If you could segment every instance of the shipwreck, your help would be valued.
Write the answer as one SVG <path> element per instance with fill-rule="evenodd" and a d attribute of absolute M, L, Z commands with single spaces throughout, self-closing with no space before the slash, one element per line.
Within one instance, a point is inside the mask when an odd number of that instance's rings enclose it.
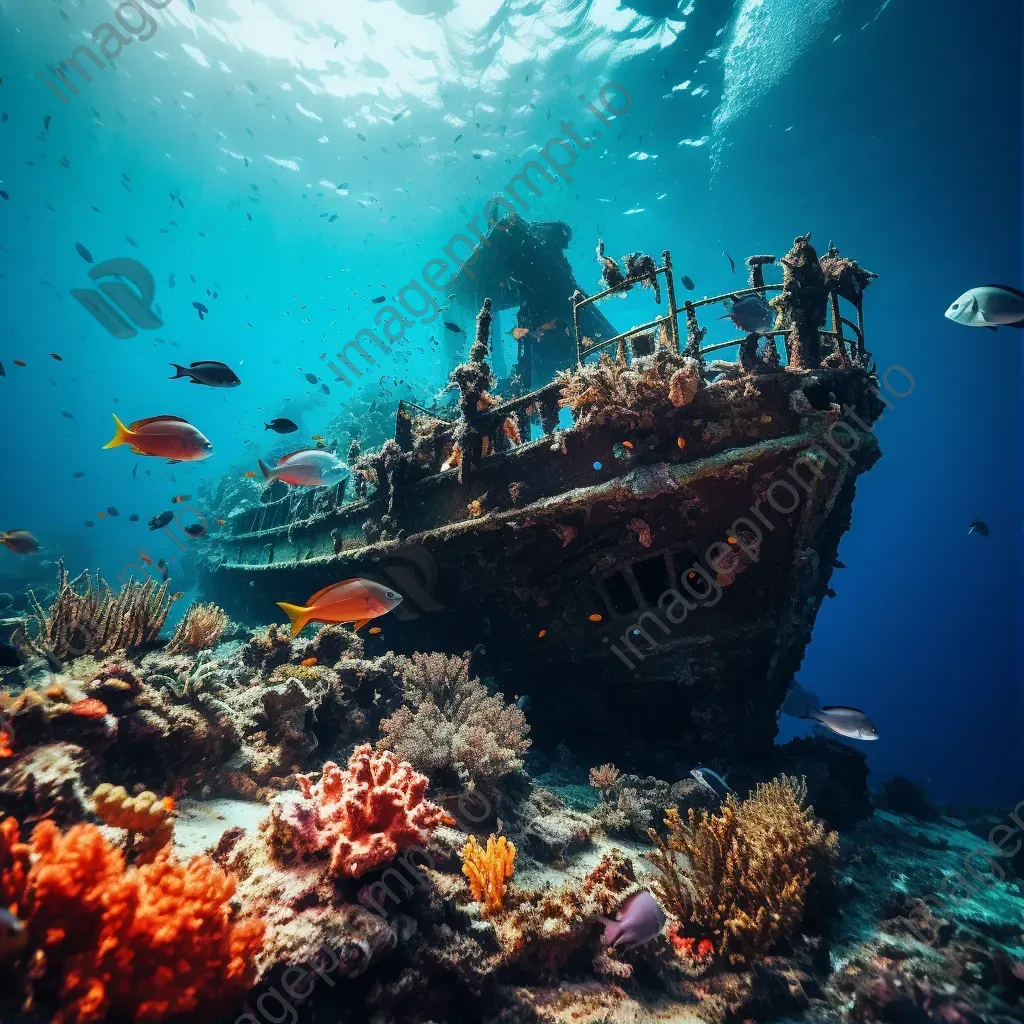
<path fill-rule="evenodd" d="M 809 641 L 819 606 L 828 593 L 841 538 L 850 525 L 856 480 L 880 455 L 871 427 L 884 408 L 864 334 L 863 293 L 873 275 L 831 247 L 820 258 L 805 235 L 787 255 L 749 257 L 747 288 L 695 301 L 677 296 L 670 254 L 606 262 L 606 289 L 589 297 L 577 288 L 567 304 L 576 345 L 560 370 L 539 388 L 522 385 L 531 374 L 512 374 L 506 396 L 497 394 L 488 359 L 494 303 L 484 296 L 469 357 L 451 372 L 459 406 L 449 414 L 400 403 L 394 437 L 376 451 L 348 450 L 352 476 L 339 487 L 297 491 L 275 483 L 256 504 L 223 490 L 216 497 L 228 524 L 202 543 L 200 588 L 239 621 L 262 624 L 277 618 L 276 600 L 300 600 L 331 583 L 357 575 L 384 581 L 404 594 L 404 604 L 364 633 L 368 653 L 476 650 L 476 666 L 512 695 L 530 695 L 538 745 L 565 743 L 592 764 L 611 757 L 635 770 L 662 771 L 678 760 L 754 759 L 771 751 L 779 709 Z M 723 343 L 705 346 L 706 322 L 751 295 L 772 311 L 769 326 Z M 631 288 L 652 301 L 651 320 L 616 334 L 594 304 Z M 533 303 L 525 331 L 550 315 Z M 766 284 L 766 270 L 782 279 Z"/>

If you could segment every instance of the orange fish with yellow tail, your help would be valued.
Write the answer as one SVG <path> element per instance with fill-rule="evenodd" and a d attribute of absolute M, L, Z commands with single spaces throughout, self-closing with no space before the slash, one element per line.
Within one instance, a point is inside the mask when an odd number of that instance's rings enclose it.
<path fill-rule="evenodd" d="M 135 454 L 166 458 L 172 462 L 187 462 L 205 460 L 213 454 L 213 445 L 197 428 L 182 418 L 168 415 L 152 417 L 134 422 L 127 428 L 114 413 L 115 434 L 111 441 L 104 445 L 104 450 L 128 444 Z"/>
<path fill-rule="evenodd" d="M 310 621 L 329 624 L 353 622 L 355 631 L 371 620 L 387 613 L 401 603 L 403 596 L 383 585 L 361 578 L 354 578 L 334 584 L 312 595 L 303 606 L 277 602 L 290 619 L 292 636 L 296 636 Z"/>

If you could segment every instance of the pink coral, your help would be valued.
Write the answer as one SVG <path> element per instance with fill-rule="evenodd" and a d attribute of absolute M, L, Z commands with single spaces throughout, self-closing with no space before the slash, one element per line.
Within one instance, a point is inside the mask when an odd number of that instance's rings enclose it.
<path fill-rule="evenodd" d="M 368 743 L 354 749 L 345 771 L 333 762 L 325 763 L 320 781 L 314 784 L 304 775 L 297 776 L 300 794 L 278 798 L 272 812 L 272 834 L 277 845 L 303 855 L 331 850 L 330 873 L 355 878 L 391 860 L 401 851 L 428 842 L 435 827 L 451 820 L 444 809 L 424 799 L 429 780 L 388 750 L 376 755 Z"/>

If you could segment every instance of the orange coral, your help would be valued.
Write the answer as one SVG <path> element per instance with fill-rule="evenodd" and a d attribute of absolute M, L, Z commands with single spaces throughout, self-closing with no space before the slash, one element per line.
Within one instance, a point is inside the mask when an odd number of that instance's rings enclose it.
<path fill-rule="evenodd" d="M 30 866 L 30 849 L 28 845 L 20 842 L 20 834 L 17 820 L 11 816 L 0 822 L 0 908 L 7 908 L 17 915 L 24 901 L 28 873 Z"/>
<path fill-rule="evenodd" d="M 516 847 L 503 836 L 497 839 L 492 833 L 488 840 L 486 848 L 481 847 L 475 836 L 471 835 L 462 851 L 463 863 L 463 873 L 468 878 L 471 892 L 475 900 L 482 904 L 485 914 L 502 909 L 507 885 L 513 876 Z"/>
<path fill-rule="evenodd" d="M 428 842 L 436 825 L 452 821 L 443 808 L 424 799 L 428 779 L 388 750 L 375 755 L 369 743 L 354 749 L 345 771 L 333 762 L 325 763 L 320 781 L 314 785 L 307 776 L 298 775 L 299 797 L 278 797 L 272 812 L 272 840 L 277 847 L 306 855 L 331 850 L 330 873 L 355 878 L 393 859 L 400 851 Z"/>
<path fill-rule="evenodd" d="M 71 704 L 71 713 L 80 717 L 95 719 L 100 719 L 104 717 L 108 714 L 108 707 L 96 698 L 84 698 Z"/>
<path fill-rule="evenodd" d="M 144 867 L 126 869 L 124 858 L 93 825 L 76 825 L 63 835 L 50 820 L 38 824 L 30 840 L 33 863 L 27 879 L 28 927 L 37 977 L 55 982 L 61 1005 L 49 1019 L 55 1024 L 88 1024 L 112 1017 L 140 1022 L 162 1021 L 183 1013 L 195 1021 L 214 1019 L 237 1003 L 253 981 L 252 958 L 261 949 L 264 926 L 259 920 L 232 921 L 231 901 L 235 891 L 235 880 L 205 856 L 180 864 L 163 855 Z M 8 847 L 17 843 L 17 823 L 10 818 L 0 829 Z M 2 871 L 0 878 L 7 882 L 9 871 Z"/>

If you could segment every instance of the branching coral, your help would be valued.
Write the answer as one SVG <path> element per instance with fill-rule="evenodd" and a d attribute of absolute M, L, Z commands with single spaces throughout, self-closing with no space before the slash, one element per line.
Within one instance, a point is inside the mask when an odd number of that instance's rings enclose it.
<path fill-rule="evenodd" d="M 506 705 L 502 694 L 489 696 L 483 682 L 469 674 L 469 657 L 447 657 L 442 654 L 416 654 L 402 661 L 405 706 L 381 724 L 382 738 L 377 749 L 390 749 L 430 776 L 436 786 L 492 788 L 501 778 L 522 769 L 522 755 L 530 744 L 525 716 L 515 704 Z"/>
<path fill-rule="evenodd" d="M 136 650 L 155 643 L 176 597 L 168 594 L 169 583 L 150 580 L 139 584 L 131 577 L 116 596 L 101 577 L 85 572 L 71 581 L 61 564 L 58 593 L 50 609 L 44 609 L 32 591 L 29 595 L 35 632 L 31 645 L 38 652 L 49 651 L 65 660 L 82 655 Z"/>
<path fill-rule="evenodd" d="M 126 831 L 125 848 L 126 857 L 139 864 L 148 863 L 154 860 L 157 853 L 169 843 L 173 834 L 173 800 L 169 798 L 159 799 L 153 792 L 145 791 L 134 797 L 129 796 L 124 787 L 103 783 L 92 794 L 96 812 L 107 825 Z"/>
<path fill-rule="evenodd" d="M 43 994 L 54 993 L 59 1005 L 47 1018 L 55 1024 L 88 1024 L 112 1018 L 144 1022 L 163 1021 L 182 1014 L 195 1021 L 210 1021 L 233 1008 L 253 982 L 252 961 L 262 944 L 264 925 L 258 920 L 233 921 L 234 879 L 204 856 L 181 865 L 162 854 L 151 864 L 126 869 L 124 858 L 93 825 L 76 825 L 63 835 L 50 820 L 38 824 L 30 840 L 31 861 L 19 906 L 30 937 L 26 956 L 32 956 L 32 978 Z M 15 849 L 24 870 L 24 845 L 19 843 L 17 822 L 9 818 L 0 828 L 0 863 L 5 849 Z M 13 874 L 9 868 L 0 878 Z"/>
<path fill-rule="evenodd" d="M 306 776 L 298 775 L 299 793 L 275 797 L 270 824 L 271 843 L 280 853 L 306 855 L 330 851 L 330 874 L 355 878 L 391 860 L 402 850 L 428 842 L 435 827 L 450 819 L 444 809 L 424 799 L 428 779 L 389 751 L 375 756 L 369 743 L 354 750 L 344 771 L 334 762 L 325 763 L 321 779 L 315 784 Z"/>
<path fill-rule="evenodd" d="M 765 957 L 779 940 L 790 934 L 802 919 L 807 891 L 815 877 L 828 868 L 837 845 L 837 834 L 828 832 L 806 804 L 805 782 L 784 776 L 759 786 L 742 804 L 731 794 L 718 814 L 690 809 L 686 824 L 674 808 L 666 813 L 667 839 L 650 829 L 649 835 L 658 850 L 648 855 L 660 878 L 654 890 L 664 905 L 684 926 L 688 925 L 713 943 L 716 954 L 734 964 L 746 964 Z M 688 862 L 688 871 L 683 868 L 681 856 Z"/>
<path fill-rule="evenodd" d="M 219 641 L 229 622 L 227 614 L 216 604 L 193 603 L 187 610 L 167 646 L 166 652 L 170 654 L 181 653 L 195 653 L 201 650 L 214 647 Z"/>
<path fill-rule="evenodd" d="M 589 772 L 589 782 L 592 787 L 600 790 L 606 799 L 610 797 L 621 775 L 619 769 L 610 762 L 597 767 L 591 768 Z"/>
<path fill-rule="evenodd" d="M 471 835 L 462 851 L 463 866 L 462 871 L 469 881 L 470 890 L 475 900 L 482 905 L 485 915 L 502 910 L 507 886 L 513 875 L 516 847 L 504 837 L 496 838 L 493 834 L 489 837 L 486 847 L 481 847 L 475 835 Z"/>
<path fill-rule="evenodd" d="M 678 355 L 667 348 L 661 347 L 652 355 L 636 359 L 631 366 L 621 354 L 615 360 L 603 352 L 597 361 L 560 372 L 557 379 L 561 385 L 560 405 L 570 408 L 578 422 L 595 425 L 610 423 L 639 427 L 653 425 L 659 407 L 685 405 L 692 401 L 701 385 L 699 367 L 695 360 Z"/>

